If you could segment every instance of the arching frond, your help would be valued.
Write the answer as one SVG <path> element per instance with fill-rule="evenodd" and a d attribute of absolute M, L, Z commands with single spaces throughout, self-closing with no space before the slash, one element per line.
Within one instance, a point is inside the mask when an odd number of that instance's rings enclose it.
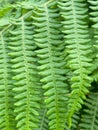
<path fill-rule="evenodd" d="M 87 98 L 86 97 L 85 95 L 89 92 L 90 82 L 93 80 L 88 76 L 91 72 L 89 68 L 93 65 L 91 63 L 92 61 L 91 56 L 90 56 L 92 52 L 92 47 L 90 41 L 88 26 L 87 19 L 87 11 L 88 11 L 85 0 L 60 0 L 59 5 L 61 12 L 61 14 L 64 20 L 62 21 L 63 27 L 63 33 L 65 34 L 64 39 L 65 37 L 66 50 L 68 54 L 68 66 L 72 72 L 72 76 L 71 80 L 72 82 L 72 86 L 71 84 L 72 91 L 70 96 L 69 105 L 68 115 L 69 123 L 71 122 L 71 117 L 74 113 L 74 112 L 79 110 L 82 106 L 80 105 L 83 104 L 83 99 Z"/>
<path fill-rule="evenodd" d="M 0 130 L 97 130 L 98 124 L 98 100 L 98 93 L 97 95 L 98 87 L 98 20 L 98 0 L 15 0 L 0 0 Z"/>
<path fill-rule="evenodd" d="M 35 28 L 35 33 L 34 38 L 35 36 L 35 42 L 38 47 L 38 50 L 36 51 L 37 55 L 39 58 L 39 62 L 40 66 L 38 68 L 40 72 L 39 73 L 41 76 L 41 81 L 43 84 L 43 88 L 45 91 L 44 95 L 45 95 L 46 98 L 45 99 L 47 110 L 47 114 L 49 121 L 49 130 L 64 130 L 65 124 L 65 114 L 67 107 L 65 107 L 67 103 L 67 98 L 66 94 L 68 93 L 67 86 L 66 82 L 65 84 L 66 79 L 64 75 L 66 74 L 66 69 L 64 69 L 65 64 L 63 54 L 64 47 L 63 45 L 62 38 L 63 38 L 59 28 L 61 28 L 61 25 L 58 20 L 59 16 L 59 13 L 57 8 L 56 7 L 55 2 L 50 4 L 45 4 L 42 6 L 38 7 L 34 13 L 33 19 L 36 21 L 34 22 Z"/>
<path fill-rule="evenodd" d="M 14 86 L 13 90 L 15 94 L 14 93 L 15 101 L 15 108 L 14 112 L 16 113 L 17 127 L 18 130 L 30 130 L 34 128 L 38 127 L 38 115 L 39 115 L 38 111 L 40 107 L 39 100 L 40 102 L 40 94 L 39 89 L 40 91 L 39 80 L 37 74 L 36 65 L 37 67 L 36 63 L 37 59 L 34 50 L 35 52 L 36 47 L 34 43 L 33 36 L 34 29 L 31 23 L 22 18 L 16 22 L 15 23 L 14 29 L 11 31 L 10 30 L 11 35 L 10 40 L 11 41 L 9 47 L 11 51 L 9 54 L 12 59 L 11 58 L 12 66 L 12 70 L 14 74 L 14 78 L 13 76 L 14 82 Z"/>
<path fill-rule="evenodd" d="M 15 125 L 14 123 L 14 119 L 13 114 L 14 113 L 13 108 L 13 93 L 12 91 L 13 87 L 11 77 L 12 77 L 11 72 L 11 68 L 10 59 L 8 55 L 9 50 L 8 47 L 8 42 L 7 44 L 8 40 L 7 42 L 8 38 L 6 37 L 9 37 L 5 34 L 1 33 L 0 36 L 0 129 L 5 130 L 11 130 L 15 129 L 15 126 L 14 127 L 13 129 L 13 125 Z"/>
<path fill-rule="evenodd" d="M 93 32 L 93 37 L 95 38 L 93 38 L 95 53 L 95 57 L 94 70 L 93 77 L 95 81 L 98 81 L 98 76 L 97 72 L 98 68 L 98 19 L 97 21 L 98 17 L 98 11 L 97 7 L 98 5 L 98 1 L 96 0 L 92 1 L 94 0 L 88 0 L 90 11 L 91 9 L 90 14 L 90 20 L 92 21 L 92 25 L 91 25 Z"/>

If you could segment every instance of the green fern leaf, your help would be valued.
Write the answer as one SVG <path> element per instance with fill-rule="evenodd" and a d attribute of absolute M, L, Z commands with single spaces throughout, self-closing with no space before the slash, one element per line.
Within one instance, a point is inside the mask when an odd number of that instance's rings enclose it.
<path fill-rule="evenodd" d="M 9 47 L 11 51 L 9 54 L 12 59 L 11 58 L 12 66 L 12 70 L 14 74 L 13 81 L 14 79 L 14 88 L 13 90 L 15 94 L 14 93 L 15 101 L 15 110 L 14 110 L 16 114 L 17 126 L 18 130 L 31 130 L 34 128 L 38 127 L 38 118 L 39 114 L 38 111 L 40 107 L 39 100 L 40 102 L 40 95 L 39 88 L 40 88 L 39 84 L 39 80 L 37 76 L 37 72 L 36 68 L 37 64 L 36 63 L 37 61 L 36 56 L 34 50 L 35 52 L 36 47 L 34 43 L 33 36 L 33 29 L 34 29 L 31 23 L 22 18 L 18 22 L 18 19 L 16 24 L 15 25 L 16 28 L 11 31 L 10 30 L 11 35 L 10 40 L 11 41 Z"/>
<path fill-rule="evenodd" d="M 68 93 L 67 86 L 67 85 L 65 82 L 66 79 L 64 75 L 65 75 L 66 70 L 64 68 L 65 63 L 64 60 L 63 54 L 64 46 L 62 42 L 62 35 L 59 29 L 61 26 L 58 21 L 59 15 L 58 10 L 59 9 L 55 8 L 55 2 L 53 5 L 53 2 L 51 6 L 51 4 L 45 4 L 42 6 L 38 7 L 36 11 L 34 11 L 33 20 L 34 18 L 35 32 L 35 36 L 34 34 L 36 45 L 37 45 L 39 49 L 36 52 L 39 59 L 40 66 L 38 68 L 40 72 L 39 73 L 41 76 L 41 81 L 43 84 L 43 88 L 45 91 L 44 95 L 46 96 L 45 101 L 47 110 L 47 114 L 49 121 L 49 130 L 64 130 L 65 124 L 65 113 L 67 109 L 67 107 L 65 107 L 67 103 L 67 98 L 66 94 Z"/>
<path fill-rule="evenodd" d="M 10 69 L 11 64 L 9 63 L 10 61 L 10 59 L 8 55 L 8 50 L 9 52 L 7 41 L 8 43 L 8 35 L 1 33 L 0 34 L 0 129 L 5 130 L 11 130 L 15 129 L 14 122 L 15 124 L 14 120 L 14 116 L 13 111 L 14 113 L 13 106 L 13 94 L 12 89 L 13 87 L 11 79 L 12 75 L 11 74 L 11 67 Z M 14 129 L 13 127 L 14 125 Z"/>
<path fill-rule="evenodd" d="M 98 52 L 97 54 L 98 50 L 98 19 L 97 21 L 98 17 L 98 14 L 97 16 L 98 12 L 98 8 L 97 10 L 98 2 L 97 0 L 92 1 L 94 0 L 88 0 L 89 6 L 90 10 L 91 8 L 90 17 L 91 22 L 92 20 L 92 25 L 91 25 L 93 32 L 93 38 L 94 36 L 93 40 L 94 44 L 93 42 L 94 46 L 94 50 L 95 52 L 94 55 L 95 53 L 94 62 L 95 60 L 93 67 L 94 72 L 92 76 L 95 81 L 98 81 L 98 74 L 97 73 L 98 67 L 97 63 L 98 65 Z"/>
<path fill-rule="evenodd" d="M 70 96 L 69 105 L 69 109 L 67 114 L 70 126 L 71 124 L 71 119 L 72 115 L 82 107 L 81 104 L 83 104 L 83 99 L 87 98 L 86 97 L 85 95 L 89 92 L 88 90 L 91 85 L 90 84 L 92 80 L 92 78 L 87 75 L 90 74 L 91 70 L 88 68 L 91 68 L 92 64 L 91 65 L 92 59 L 90 56 L 92 52 L 92 47 L 90 41 L 87 19 L 87 6 L 85 1 L 83 0 L 61 0 L 58 2 L 61 12 L 61 14 L 64 20 L 62 21 L 63 27 L 63 34 L 64 32 L 65 36 L 64 35 L 66 47 L 65 51 L 67 51 L 68 55 L 68 64 L 67 64 L 69 68 L 72 72 L 72 79 L 71 77 L 72 85 L 71 84 L 72 91 Z"/>

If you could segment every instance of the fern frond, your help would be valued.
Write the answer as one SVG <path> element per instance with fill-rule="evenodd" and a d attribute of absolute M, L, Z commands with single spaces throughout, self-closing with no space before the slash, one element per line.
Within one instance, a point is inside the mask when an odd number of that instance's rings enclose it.
<path fill-rule="evenodd" d="M 17 126 L 18 130 L 31 130 L 34 128 L 38 127 L 38 115 L 39 115 L 38 111 L 40 107 L 39 100 L 40 102 L 40 95 L 39 88 L 40 88 L 39 84 L 39 80 L 37 76 L 36 63 L 37 59 L 34 51 L 35 51 L 36 47 L 34 43 L 33 36 L 34 29 L 30 21 L 29 22 L 22 18 L 19 21 L 18 19 L 16 23 L 15 21 L 15 25 L 12 31 L 10 31 L 11 34 L 9 47 L 11 51 L 9 54 L 12 59 L 11 58 L 12 66 L 12 70 L 14 74 L 13 81 L 14 79 L 14 88 L 13 90 L 15 94 L 14 93 L 15 101 L 15 110 L 14 110 L 16 114 Z"/>
<path fill-rule="evenodd" d="M 11 130 L 15 129 L 15 127 L 13 128 L 14 123 L 13 114 L 14 110 L 13 109 L 13 94 L 12 89 L 13 87 L 11 79 L 12 75 L 11 74 L 11 67 L 10 69 L 11 64 L 9 63 L 10 59 L 8 55 L 9 49 L 8 51 L 8 46 L 7 42 L 8 36 L 6 36 L 6 34 L 1 33 L 0 36 L 0 129 L 5 130 Z"/>
<path fill-rule="evenodd" d="M 68 54 L 68 65 L 73 74 L 72 75 L 71 82 L 72 80 L 72 87 L 71 85 L 72 91 L 70 96 L 69 105 L 68 116 L 69 124 L 71 124 L 71 118 L 75 111 L 77 111 L 82 107 L 81 104 L 83 104 L 83 99 L 87 98 L 86 97 L 85 95 L 89 92 L 89 87 L 91 86 L 90 84 L 92 80 L 88 75 L 91 72 L 89 68 L 93 65 L 91 64 L 92 60 L 91 56 L 92 50 L 92 46 L 91 46 L 88 27 L 87 18 L 88 17 L 87 12 L 88 11 L 85 0 L 60 0 L 59 5 L 61 12 L 61 14 L 64 20 L 62 21 L 63 27 L 63 33 L 65 34 L 64 39 L 65 37 L 66 50 Z"/>
<path fill-rule="evenodd" d="M 97 7 L 98 5 L 98 1 L 96 0 L 92 1 L 94 0 L 88 0 L 89 6 L 90 10 L 91 8 L 90 17 L 91 22 L 92 20 L 92 25 L 91 25 L 93 32 L 93 36 L 94 36 L 93 40 L 94 42 L 95 56 L 94 70 L 93 76 L 94 80 L 98 81 L 98 74 L 97 73 L 98 67 L 97 63 L 98 64 L 97 60 L 98 62 L 98 19 L 97 21 L 98 17 L 98 11 Z"/>
<path fill-rule="evenodd" d="M 93 66 L 91 68 L 92 72 L 91 70 L 92 74 L 91 72 L 91 76 L 93 80 L 93 81 L 97 81 L 98 79 L 97 68 L 98 70 L 98 66 L 97 62 L 98 64 L 98 59 L 96 57 L 97 48 L 95 47 L 95 43 L 94 32 L 93 34 L 94 31 L 92 27 L 90 27 L 89 31 L 90 29 L 90 32 L 91 42 L 93 46 L 92 45 L 93 51 L 93 56 L 92 54 L 93 61 L 92 62 Z"/>
<path fill-rule="evenodd" d="M 58 20 L 59 16 L 59 14 L 58 10 L 55 6 L 55 3 L 52 3 L 52 5 L 50 4 L 44 4 L 43 6 L 37 7 L 39 8 L 35 11 L 33 16 L 35 28 L 35 33 L 34 38 L 35 36 L 35 42 L 38 47 L 38 50 L 36 51 L 37 55 L 39 58 L 39 62 L 40 66 L 38 68 L 40 72 L 39 73 L 41 76 L 41 81 L 43 84 L 43 88 L 45 91 L 44 95 L 46 96 L 45 101 L 47 109 L 47 114 L 49 121 L 49 130 L 64 130 L 65 124 L 65 114 L 67 107 L 65 107 L 67 103 L 67 98 L 66 94 L 68 93 L 67 86 L 66 82 L 65 84 L 66 79 L 64 75 L 66 74 L 66 70 L 64 68 L 65 64 L 63 54 L 64 46 L 62 40 L 62 35 L 59 29 L 60 27 L 61 29 L 61 25 Z"/>
<path fill-rule="evenodd" d="M 98 130 L 98 94 L 96 93 L 91 93 L 88 97 L 85 103 L 85 104 L 86 109 L 85 107 L 83 111 L 85 112 L 82 114 L 82 117 L 80 125 L 80 130 Z"/>

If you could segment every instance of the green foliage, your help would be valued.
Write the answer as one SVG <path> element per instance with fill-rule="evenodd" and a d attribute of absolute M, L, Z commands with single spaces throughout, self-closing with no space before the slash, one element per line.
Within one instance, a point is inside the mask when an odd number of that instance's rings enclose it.
<path fill-rule="evenodd" d="M 13 130 L 12 125 L 14 125 L 13 120 L 13 115 L 14 117 L 13 111 L 14 113 L 13 108 L 13 102 L 14 104 L 13 95 L 13 91 L 12 93 L 13 86 L 11 78 L 12 78 L 11 70 L 10 65 L 11 67 L 10 60 L 10 56 L 9 58 L 8 53 L 9 51 L 7 41 L 8 43 L 7 34 L 2 34 L 1 32 L 0 39 L 0 51 L 1 49 L 0 54 L 0 99 L 1 97 L 0 104 L 0 128 L 6 130 Z"/>
<path fill-rule="evenodd" d="M 19 0 L 15 1 L 11 0 L 1 0 L 0 3 L 0 129 L 3 130 L 98 130 L 98 93 L 98 72 L 97 74 L 98 66 L 98 7 L 98 0 L 49 0 Z"/>
<path fill-rule="evenodd" d="M 98 128 L 98 94 L 96 93 L 97 94 L 93 93 L 95 94 L 91 93 L 88 97 L 85 103 L 85 106 L 87 106 L 83 109 L 84 113 L 83 113 L 80 125 L 80 130 L 84 129 L 82 130 L 89 130 L 87 129 L 92 130 L 97 130 Z"/>
<path fill-rule="evenodd" d="M 61 2 L 59 2 L 59 5 L 61 12 L 62 17 L 64 18 L 63 23 L 63 33 L 66 35 L 64 36 L 65 40 L 66 50 L 68 54 L 68 61 L 67 65 L 72 72 L 72 76 L 71 78 L 72 84 L 71 86 L 72 90 L 69 101 L 69 106 L 68 115 L 69 121 L 70 123 L 70 118 L 76 110 L 77 111 L 82 107 L 81 104 L 83 104 L 83 99 L 87 98 L 85 96 L 88 92 L 88 87 L 92 86 L 90 84 L 92 80 L 92 79 L 87 75 L 91 73 L 91 70 L 89 69 L 87 71 L 87 68 L 90 68 L 92 66 L 91 61 L 92 63 L 92 59 L 90 55 L 92 52 L 92 47 L 90 43 L 90 40 L 88 26 L 86 18 L 87 18 L 87 9 L 86 2 L 84 2 L 84 0 L 77 1 L 79 0 L 73 1 L 65 0 L 61 0 Z"/>
<path fill-rule="evenodd" d="M 11 58 L 13 75 L 14 85 L 13 91 L 16 93 L 14 97 L 15 97 L 15 107 L 14 111 L 16 114 L 17 126 L 19 130 L 29 130 L 38 126 L 37 125 L 36 123 L 38 122 L 37 116 L 39 115 L 38 110 L 39 108 L 40 110 L 40 104 L 38 103 L 40 100 L 40 91 L 37 90 L 40 90 L 39 81 L 38 77 L 37 76 L 36 65 L 37 67 L 36 60 L 37 62 L 36 56 L 34 51 L 36 48 L 36 46 L 34 44 L 33 35 L 33 31 L 34 29 L 31 23 L 31 22 L 26 21 L 25 18 L 21 18 L 19 21 L 15 21 L 15 28 L 13 32 L 13 29 L 10 31 L 11 35 L 10 39 L 9 48 L 11 51 L 9 54 Z"/>
<path fill-rule="evenodd" d="M 44 5 L 39 7 L 34 13 L 35 16 L 32 18 L 34 19 L 35 31 L 36 34 L 34 36 L 36 45 L 40 48 L 36 51 L 38 58 L 39 56 L 39 64 L 40 64 L 38 68 L 39 69 L 39 73 L 41 76 L 42 77 L 41 82 L 43 83 L 42 88 L 45 89 L 45 93 L 44 94 L 46 97 L 45 101 L 46 103 L 48 119 L 50 120 L 49 125 L 50 130 L 55 130 L 53 129 L 59 130 L 63 130 L 65 126 L 65 114 L 66 110 L 64 107 L 66 103 L 67 98 L 66 95 L 68 92 L 67 90 L 66 79 L 64 75 L 66 73 L 66 69 L 64 69 L 64 61 L 63 52 L 64 48 L 62 40 L 62 35 L 59 29 L 61 26 L 58 21 L 59 14 L 58 13 L 58 9 L 55 9 L 55 3 L 53 3 L 52 6 L 45 4 Z M 60 70 L 58 69 L 61 68 Z"/>

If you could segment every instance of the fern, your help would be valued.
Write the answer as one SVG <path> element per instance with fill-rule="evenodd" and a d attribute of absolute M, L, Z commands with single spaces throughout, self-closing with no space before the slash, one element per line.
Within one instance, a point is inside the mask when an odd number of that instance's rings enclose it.
<path fill-rule="evenodd" d="M 92 64 L 91 65 L 92 60 L 90 56 L 89 56 L 92 51 L 90 43 L 90 40 L 87 22 L 86 20 L 87 16 L 87 9 L 86 2 L 83 0 L 61 0 L 59 3 L 60 11 L 61 9 L 61 14 L 64 19 L 63 23 L 62 21 L 64 27 L 63 32 L 65 34 L 64 39 L 65 37 L 66 50 L 68 53 L 68 65 L 71 71 L 73 72 L 71 80 L 73 82 L 71 87 L 72 89 L 71 95 L 70 95 L 68 115 L 69 120 L 69 124 L 71 121 L 70 117 L 74 114 L 74 112 L 79 110 L 82 106 L 80 105 L 83 104 L 83 99 L 87 98 L 86 97 L 85 95 L 89 92 L 88 90 L 91 85 L 90 86 L 90 82 L 93 80 L 87 75 L 90 74 L 90 70 L 87 68 L 90 68 Z"/>
<path fill-rule="evenodd" d="M 14 86 L 13 90 L 15 94 L 16 93 L 14 96 L 16 101 L 15 102 L 15 110 L 14 110 L 16 114 L 17 126 L 18 130 L 30 130 L 36 127 L 38 127 L 37 123 L 38 121 L 38 114 L 39 116 L 38 110 L 40 107 L 40 105 L 38 103 L 40 100 L 39 94 L 40 95 L 39 89 L 40 87 L 39 85 L 39 81 L 36 75 L 37 75 L 36 66 L 36 58 L 34 50 L 36 49 L 36 46 L 34 45 L 33 34 L 33 29 L 34 29 L 31 25 L 31 23 L 27 21 L 22 17 L 22 18 L 15 23 L 15 27 L 14 31 L 10 31 L 11 35 L 10 39 L 11 41 L 9 47 L 10 48 L 12 52 L 9 53 L 12 59 L 11 58 L 12 66 L 12 70 L 14 73 L 14 78 L 13 76 L 14 82 Z"/>
<path fill-rule="evenodd" d="M 35 25 L 35 36 L 34 34 L 36 44 L 39 48 L 36 52 L 39 59 L 40 66 L 38 67 L 40 72 L 39 73 L 41 76 L 42 77 L 41 81 L 43 84 L 42 88 L 43 87 L 45 91 L 44 95 L 46 96 L 45 102 L 46 102 L 47 111 L 47 115 L 49 120 L 49 130 L 63 130 L 65 126 L 64 124 L 65 122 L 65 114 L 66 108 L 64 108 L 67 99 L 66 94 L 68 93 L 67 86 L 65 82 L 66 78 L 65 79 L 64 75 L 66 71 L 64 69 L 64 62 L 60 62 L 64 60 L 63 54 L 62 52 L 64 48 L 62 42 L 62 33 L 60 36 L 60 31 L 57 29 L 61 27 L 61 23 L 60 25 L 57 19 L 59 18 L 58 9 L 55 8 L 55 2 L 51 4 L 45 4 L 42 6 L 38 7 L 34 13 L 33 19 L 35 20 L 33 24 Z"/>
<path fill-rule="evenodd" d="M 98 120 L 97 122 L 98 116 L 98 93 L 97 95 L 98 87 L 98 44 L 98 4 L 98 0 L 23 0 L 16 0 L 18 1 L 10 0 L 1 0 L 0 3 L 0 130 L 97 130 Z"/>
<path fill-rule="evenodd" d="M 10 66 L 11 64 L 9 63 L 10 59 L 8 55 L 7 37 L 7 35 L 3 33 L 1 33 L 0 36 L 0 129 L 5 130 L 13 130 L 13 120 L 14 122 L 13 115 L 13 96 L 12 89 L 13 87 L 11 79 L 12 75 L 11 77 L 11 70 Z"/>
<path fill-rule="evenodd" d="M 98 118 L 98 94 L 94 93 L 91 93 L 87 99 L 85 104 L 86 108 L 84 110 L 84 114 L 83 112 L 82 117 L 80 125 L 80 130 L 89 130 L 87 129 L 92 130 L 97 130 L 98 128 L 98 120 L 97 122 Z"/>
<path fill-rule="evenodd" d="M 90 16 L 90 20 L 92 21 L 92 25 L 91 25 L 93 32 L 93 36 L 94 36 L 93 40 L 94 42 L 95 56 L 95 63 L 93 64 L 95 64 L 93 76 L 94 80 L 97 81 L 98 79 L 98 74 L 97 73 L 98 67 L 97 63 L 98 59 L 98 52 L 97 54 L 98 48 L 98 44 L 97 46 L 98 42 L 98 20 L 97 22 L 98 15 L 97 17 L 98 11 L 97 7 L 98 5 L 98 1 L 97 0 L 93 1 L 92 0 L 88 0 L 89 4 L 90 4 L 89 8 L 91 9 Z"/>

